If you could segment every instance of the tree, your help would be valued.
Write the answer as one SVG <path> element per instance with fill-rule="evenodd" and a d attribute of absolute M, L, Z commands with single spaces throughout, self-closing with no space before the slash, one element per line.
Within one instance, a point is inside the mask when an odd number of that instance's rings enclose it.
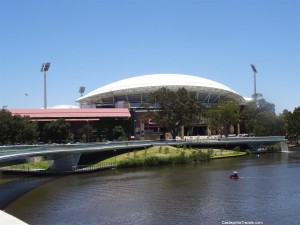
<path fill-rule="evenodd" d="M 174 139 L 178 133 L 181 126 L 186 126 L 190 128 L 192 127 L 192 125 L 198 122 L 202 119 L 204 112 L 204 106 L 195 98 L 196 94 L 193 92 L 188 92 L 185 88 L 181 88 L 176 91 L 173 91 L 166 88 L 162 88 L 150 94 L 147 102 L 148 104 L 148 112 L 152 111 L 153 107 L 159 109 L 152 114 L 153 120 L 157 122 L 160 126 L 168 129 L 171 133 Z"/>
<path fill-rule="evenodd" d="M 39 133 L 38 134 L 37 129 L 38 127 L 36 122 L 32 122 L 28 116 L 21 117 L 20 115 L 14 115 L 13 118 L 13 123 L 14 121 L 12 132 L 13 130 L 14 136 L 14 144 L 15 142 L 20 143 L 30 143 L 30 144 L 36 141 L 38 137 Z"/>
<path fill-rule="evenodd" d="M 297 140 L 297 144 L 299 144 L 298 142 L 300 134 L 300 105 L 299 107 L 294 109 L 292 118 L 293 122 L 293 125 L 291 130 L 295 133 Z"/>
<path fill-rule="evenodd" d="M 5 144 L 11 143 L 11 141 L 12 135 L 11 130 L 13 126 L 13 118 L 10 112 L 4 109 L 0 110 L 0 144 L 6 145 Z"/>
<path fill-rule="evenodd" d="M 282 114 L 280 115 L 282 119 L 284 122 L 286 134 L 288 134 L 288 136 L 290 140 L 294 140 L 298 143 L 300 132 L 300 106 L 296 108 L 295 108 L 293 112 L 287 111 L 289 110 L 284 110 Z"/>
<path fill-rule="evenodd" d="M 276 114 L 270 111 L 260 111 L 262 112 L 258 112 L 255 117 L 255 123 L 253 127 L 253 132 L 255 135 L 262 136 L 270 136 L 279 134 L 278 123 L 279 121 L 277 117 L 276 118 Z"/>
<path fill-rule="evenodd" d="M 93 127 L 88 123 L 84 125 L 83 130 L 83 137 L 86 137 L 82 139 L 85 141 L 88 142 L 90 142 L 90 141 L 92 138 L 93 131 Z"/>
<path fill-rule="evenodd" d="M 112 131 L 113 137 L 113 138 L 117 140 L 121 140 L 125 135 L 125 132 L 122 126 L 118 125 L 119 126 L 115 126 Z"/>
<path fill-rule="evenodd" d="M 50 123 L 45 124 L 43 131 L 43 134 L 46 141 L 51 142 L 57 142 L 59 143 L 67 141 L 69 137 L 70 133 L 70 124 L 66 122 L 65 121 L 65 120 L 61 118 L 55 121 L 51 121 Z"/>
<path fill-rule="evenodd" d="M 35 142 L 38 136 L 37 128 L 37 124 L 36 123 L 31 121 L 29 117 L 23 117 L 19 115 L 16 115 L 12 116 L 12 115 L 9 111 L 5 110 L 0 110 L 0 144 L 13 144 L 17 143 L 24 144 L 31 143 Z"/>
<path fill-rule="evenodd" d="M 241 114 L 241 119 L 243 127 L 246 133 L 248 133 L 259 136 L 278 135 L 285 135 L 287 128 L 287 120 L 288 112 L 284 112 L 285 114 L 280 116 L 276 116 L 274 109 L 274 105 L 265 101 L 260 102 L 259 106 L 258 108 L 254 101 L 251 101 L 247 103 Z"/>
<path fill-rule="evenodd" d="M 223 100 L 217 105 L 213 106 L 207 110 L 207 120 L 208 126 L 212 129 L 217 131 L 222 134 L 224 134 L 227 138 L 231 125 L 235 125 L 237 124 L 239 120 L 239 116 L 240 108 L 237 102 L 232 101 L 228 100 Z"/>

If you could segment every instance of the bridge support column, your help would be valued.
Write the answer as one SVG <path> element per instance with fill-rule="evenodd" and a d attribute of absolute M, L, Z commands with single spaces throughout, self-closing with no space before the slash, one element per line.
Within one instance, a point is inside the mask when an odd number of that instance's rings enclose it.
<path fill-rule="evenodd" d="M 72 154 L 64 153 L 66 154 L 61 154 L 53 155 L 46 158 L 50 161 L 50 170 L 53 171 L 63 172 L 70 171 L 75 171 L 77 167 L 79 160 L 81 156 L 81 153 Z"/>
<path fill-rule="evenodd" d="M 288 148 L 287 142 L 286 141 L 284 142 L 280 142 L 281 147 L 281 151 L 284 151 L 285 152 L 289 151 Z"/>
<path fill-rule="evenodd" d="M 247 144 L 250 149 L 256 151 L 263 145 L 260 143 L 249 143 Z"/>
<path fill-rule="evenodd" d="M 206 135 L 211 136 L 212 133 L 210 128 L 207 126 L 206 129 Z"/>

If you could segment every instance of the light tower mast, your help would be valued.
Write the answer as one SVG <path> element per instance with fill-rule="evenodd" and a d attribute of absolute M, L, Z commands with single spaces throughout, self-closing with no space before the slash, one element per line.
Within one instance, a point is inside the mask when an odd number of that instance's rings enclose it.
<path fill-rule="evenodd" d="M 80 86 L 79 91 L 79 92 L 81 95 L 82 98 L 84 91 L 85 93 L 85 87 L 84 86 Z M 80 108 L 82 108 L 82 103 L 80 103 Z"/>
<path fill-rule="evenodd" d="M 50 62 L 46 62 L 42 64 L 41 72 L 45 73 L 44 74 L 44 109 L 47 109 L 47 92 L 46 85 L 47 87 L 46 82 L 46 73 L 49 69 L 50 65 Z"/>
<path fill-rule="evenodd" d="M 254 74 L 254 94 L 252 96 L 254 99 L 256 105 L 257 103 L 257 99 L 256 84 L 256 75 L 257 71 L 255 65 L 254 64 L 250 64 Z"/>
<path fill-rule="evenodd" d="M 84 86 L 80 86 L 79 91 L 79 92 L 81 95 L 82 98 L 84 91 L 85 93 L 85 87 Z"/>

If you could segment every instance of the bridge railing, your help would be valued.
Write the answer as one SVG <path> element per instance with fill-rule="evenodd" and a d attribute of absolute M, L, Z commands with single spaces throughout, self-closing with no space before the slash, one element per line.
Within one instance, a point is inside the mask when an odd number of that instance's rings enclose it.
<path fill-rule="evenodd" d="M 20 145 L 4 146 L 0 146 L 0 157 L 2 156 L 6 156 L 15 154 L 30 153 L 34 152 L 53 151 L 83 150 L 108 148 L 110 149 L 115 147 L 134 146 L 143 146 L 143 145 L 147 146 L 151 145 L 151 141 L 147 140 L 142 140 L 144 141 L 130 141 L 110 142 L 88 143 L 65 144 L 54 144 L 32 145 Z"/>

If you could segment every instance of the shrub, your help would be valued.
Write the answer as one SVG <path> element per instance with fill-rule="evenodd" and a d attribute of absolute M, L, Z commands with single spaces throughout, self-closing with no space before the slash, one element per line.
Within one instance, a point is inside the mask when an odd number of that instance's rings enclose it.
<path fill-rule="evenodd" d="M 160 154 L 162 150 L 162 146 L 160 146 L 159 148 L 159 152 Z"/>
<path fill-rule="evenodd" d="M 133 159 L 126 160 L 122 160 L 119 162 L 118 163 L 117 167 L 124 168 L 128 168 L 139 167 L 144 166 L 144 160 L 137 158 L 131 158 Z"/>
<path fill-rule="evenodd" d="M 160 164 L 160 158 L 153 156 L 146 158 L 145 161 L 144 165 L 147 166 L 156 166 Z"/>
<path fill-rule="evenodd" d="M 211 155 L 209 154 L 211 154 L 210 149 L 208 153 L 202 152 L 201 150 L 199 151 L 193 151 L 193 152 L 190 156 L 186 156 L 186 152 L 181 150 L 181 154 L 178 156 L 160 157 L 154 156 L 150 156 L 146 158 L 140 158 L 136 157 L 125 160 L 121 160 L 118 164 L 117 166 L 121 168 L 125 168 L 125 167 L 129 168 L 133 167 L 154 166 L 173 164 L 177 165 L 182 164 L 196 163 L 202 161 L 209 160 Z M 168 152 L 168 147 L 166 147 L 165 150 L 167 149 Z"/>
<path fill-rule="evenodd" d="M 233 152 L 234 150 L 236 154 L 240 151 L 240 146 L 237 146 L 233 148 Z"/>
<path fill-rule="evenodd" d="M 252 150 L 248 149 L 247 148 L 246 153 L 248 155 L 250 155 L 254 152 Z"/>
<path fill-rule="evenodd" d="M 193 151 L 192 155 L 189 157 L 191 161 L 191 162 L 196 163 L 202 161 L 208 160 L 210 157 L 211 156 L 207 153 L 203 153 L 202 151 Z"/>
<path fill-rule="evenodd" d="M 165 147 L 164 151 L 165 149 L 165 154 L 168 154 L 169 152 L 169 147 Z"/>

